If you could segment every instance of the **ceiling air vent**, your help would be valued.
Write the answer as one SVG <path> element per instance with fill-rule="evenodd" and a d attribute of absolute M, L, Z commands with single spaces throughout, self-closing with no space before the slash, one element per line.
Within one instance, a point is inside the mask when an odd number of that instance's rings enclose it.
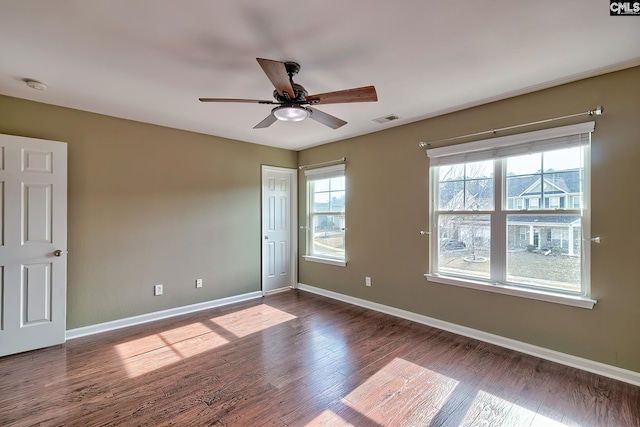
<path fill-rule="evenodd" d="M 399 119 L 398 115 L 392 114 L 390 115 L 374 119 L 372 120 L 375 122 L 380 123 L 384 123 Z"/>

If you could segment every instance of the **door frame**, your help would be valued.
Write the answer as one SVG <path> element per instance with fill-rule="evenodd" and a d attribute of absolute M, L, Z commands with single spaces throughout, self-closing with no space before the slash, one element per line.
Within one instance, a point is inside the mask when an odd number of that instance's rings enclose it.
<path fill-rule="evenodd" d="M 265 195 L 264 186 L 266 173 L 271 171 L 291 174 L 291 184 L 289 188 L 290 205 L 290 251 L 289 255 L 291 264 L 290 282 L 289 286 L 293 289 L 297 288 L 298 264 L 298 168 L 286 168 L 267 165 L 262 164 L 261 167 L 261 176 L 260 227 L 260 234 L 261 272 L 261 290 L 265 296 L 264 284 L 264 280 L 266 272 L 266 266 L 264 246 L 264 217 Z"/>

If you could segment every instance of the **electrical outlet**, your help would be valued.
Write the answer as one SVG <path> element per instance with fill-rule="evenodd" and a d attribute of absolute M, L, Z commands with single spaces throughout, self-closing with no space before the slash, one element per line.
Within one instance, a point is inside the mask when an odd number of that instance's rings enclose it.
<path fill-rule="evenodd" d="M 369 276 L 365 277 L 365 286 L 369 287 L 373 286 L 372 285 L 371 277 L 367 277 Z"/>
<path fill-rule="evenodd" d="M 203 279 L 196 279 L 196 288 L 202 288 L 203 284 Z"/>
<path fill-rule="evenodd" d="M 163 286 L 162 284 L 158 284 L 154 286 L 154 296 L 158 296 L 163 294 Z"/>

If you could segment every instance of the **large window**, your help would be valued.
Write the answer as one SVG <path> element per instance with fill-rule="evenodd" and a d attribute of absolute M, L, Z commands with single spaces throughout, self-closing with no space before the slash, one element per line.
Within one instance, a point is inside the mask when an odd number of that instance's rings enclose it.
<path fill-rule="evenodd" d="M 588 123 L 428 150 L 431 164 L 431 226 L 430 279 L 448 278 L 447 284 L 470 283 L 562 296 L 589 298 L 589 245 L 583 243 L 589 234 L 588 208 L 589 192 L 589 139 L 594 123 Z"/>
<path fill-rule="evenodd" d="M 346 194 L 345 177 L 345 164 L 307 170 L 305 174 L 308 182 L 308 222 L 307 254 L 304 258 L 311 261 L 317 261 L 337 265 L 345 265 L 346 261 L 345 254 L 345 198 Z"/>

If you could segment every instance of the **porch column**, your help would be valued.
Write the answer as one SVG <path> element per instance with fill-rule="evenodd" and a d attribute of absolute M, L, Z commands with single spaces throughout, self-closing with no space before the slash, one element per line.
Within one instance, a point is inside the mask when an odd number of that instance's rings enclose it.
<path fill-rule="evenodd" d="M 533 225 L 530 224 L 529 227 L 529 243 L 532 247 L 534 244 L 534 230 Z"/>

